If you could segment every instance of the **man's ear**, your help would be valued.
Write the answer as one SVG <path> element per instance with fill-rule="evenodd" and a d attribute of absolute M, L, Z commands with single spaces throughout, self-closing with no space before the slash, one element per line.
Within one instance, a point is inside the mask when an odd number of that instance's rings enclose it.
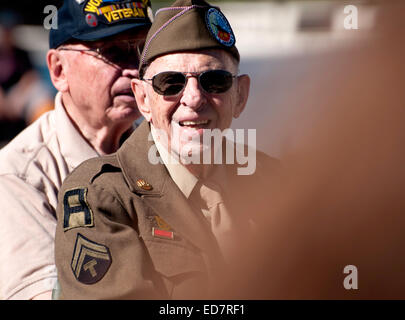
<path fill-rule="evenodd" d="M 247 75 L 239 75 L 237 79 L 237 98 L 235 102 L 236 103 L 233 110 L 233 116 L 234 118 L 238 118 L 244 109 L 247 103 L 248 98 L 250 89 L 250 77 Z"/>
<path fill-rule="evenodd" d="M 68 67 L 66 61 L 59 51 L 54 49 L 50 49 L 47 54 L 47 63 L 50 76 L 52 82 L 56 89 L 61 92 L 67 92 L 69 89 L 69 87 L 66 75 L 67 67 Z"/>
<path fill-rule="evenodd" d="M 131 88 L 135 98 L 137 105 L 138 109 L 146 120 L 150 123 L 151 118 L 152 118 L 150 106 L 143 81 L 137 78 L 131 80 Z"/>

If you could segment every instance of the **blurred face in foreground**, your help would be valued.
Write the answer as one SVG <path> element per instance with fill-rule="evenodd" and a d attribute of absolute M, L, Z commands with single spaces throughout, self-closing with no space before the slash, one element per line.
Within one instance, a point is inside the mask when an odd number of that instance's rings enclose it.
<path fill-rule="evenodd" d="M 167 148 L 175 154 L 182 155 L 182 150 L 185 145 L 190 146 L 190 140 L 194 141 L 193 151 L 201 152 L 203 147 L 201 138 L 205 130 L 221 129 L 221 131 L 230 127 L 233 118 L 237 118 L 243 110 L 247 101 L 249 90 L 250 80 L 247 75 L 237 76 L 238 64 L 228 53 L 222 50 L 213 49 L 194 52 L 188 52 L 168 54 L 157 58 L 148 67 L 142 80 L 136 79 L 132 81 L 132 86 L 139 108 L 145 119 L 152 124 L 159 136 L 165 135 L 162 144 L 168 143 Z M 157 92 L 154 88 L 152 78 L 160 73 L 169 71 L 175 71 L 183 73 L 187 78 L 185 86 L 178 92 L 167 95 Z M 217 93 L 204 90 L 205 85 L 201 85 L 198 80 L 198 75 L 209 70 L 223 70 L 235 77 L 228 78 L 229 89 L 224 92 Z M 208 78 L 207 84 L 215 83 L 217 79 Z"/>

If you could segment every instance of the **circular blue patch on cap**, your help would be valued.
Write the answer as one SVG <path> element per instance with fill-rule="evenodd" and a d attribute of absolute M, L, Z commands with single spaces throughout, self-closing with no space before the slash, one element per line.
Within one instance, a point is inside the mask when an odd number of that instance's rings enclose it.
<path fill-rule="evenodd" d="M 231 47 L 235 44 L 235 37 L 230 25 L 226 18 L 218 9 L 214 8 L 210 8 L 206 14 L 206 24 L 208 29 L 217 41 L 226 46 Z"/>

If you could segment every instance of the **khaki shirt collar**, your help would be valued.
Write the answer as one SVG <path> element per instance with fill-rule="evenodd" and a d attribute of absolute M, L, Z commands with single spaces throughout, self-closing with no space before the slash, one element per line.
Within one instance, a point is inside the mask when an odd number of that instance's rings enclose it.
<path fill-rule="evenodd" d="M 70 168 L 71 169 L 75 168 L 84 161 L 90 158 L 97 157 L 100 155 L 90 145 L 76 128 L 67 114 L 62 102 L 62 93 L 58 92 L 55 99 L 55 105 L 56 123 L 55 125 L 61 152 Z"/>
<path fill-rule="evenodd" d="M 178 160 L 174 158 L 172 154 L 168 152 L 167 148 L 161 144 L 159 140 L 155 129 L 151 123 L 151 134 L 161 159 L 168 171 L 171 177 L 175 183 L 179 188 L 186 198 L 190 198 L 189 197 L 195 186 L 198 182 L 198 178 L 196 177 L 186 169 L 186 167 L 180 164 Z"/>
<path fill-rule="evenodd" d="M 199 181 L 199 179 L 187 170 L 186 167 L 179 163 L 179 161 L 170 154 L 165 146 L 160 143 L 156 130 L 151 123 L 151 131 L 152 137 L 163 163 L 167 169 L 171 177 L 176 184 L 187 199 L 189 198 L 193 190 Z M 227 168 L 226 164 L 221 165 L 213 165 L 213 169 L 210 175 L 209 179 L 219 185 L 222 189 L 225 194 L 229 186 Z M 205 181 L 200 181 L 203 183 Z"/>

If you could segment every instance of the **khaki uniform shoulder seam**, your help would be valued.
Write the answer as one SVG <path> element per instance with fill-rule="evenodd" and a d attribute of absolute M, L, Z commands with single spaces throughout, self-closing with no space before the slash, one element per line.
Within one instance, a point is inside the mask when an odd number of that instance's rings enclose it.
<path fill-rule="evenodd" d="M 104 173 L 103 170 L 107 167 L 115 168 L 116 172 L 121 170 L 116 160 L 114 155 L 109 155 L 107 156 L 97 157 L 86 160 L 79 165 L 67 176 L 63 184 L 66 186 L 77 185 L 89 185 L 93 183 L 96 178 Z"/>

